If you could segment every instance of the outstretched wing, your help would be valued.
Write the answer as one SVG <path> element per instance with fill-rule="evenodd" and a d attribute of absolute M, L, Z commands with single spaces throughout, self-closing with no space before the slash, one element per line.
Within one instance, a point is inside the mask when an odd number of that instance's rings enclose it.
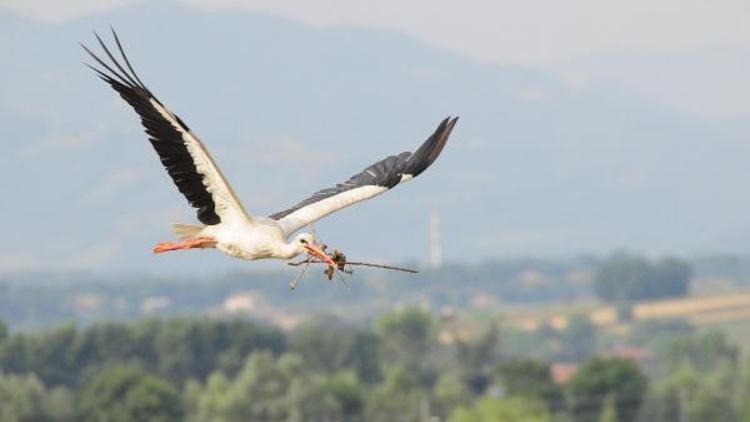
<path fill-rule="evenodd" d="M 288 235 L 311 223 L 352 204 L 372 198 L 392 188 L 400 183 L 407 181 L 419 175 L 436 160 L 446 143 L 450 134 L 458 119 L 449 117 L 443 120 L 432 135 L 414 152 L 404 152 L 396 156 L 390 156 L 370 166 L 360 173 L 353 176 L 346 181 L 333 187 L 321 190 L 290 208 L 276 213 L 268 217 L 278 221 Z"/>
<path fill-rule="evenodd" d="M 213 225 L 232 220 L 243 219 L 250 221 L 251 217 L 247 213 L 212 158 L 199 139 L 180 118 L 164 106 L 141 81 L 133 69 L 124 52 L 117 34 L 112 30 L 116 45 L 127 69 L 115 57 L 96 33 L 96 38 L 109 59 L 109 64 L 95 55 L 92 51 L 82 44 L 85 50 L 103 69 L 88 65 L 126 101 L 132 106 L 139 116 L 151 143 L 159 156 L 162 163 L 180 192 L 185 196 L 192 207 L 196 208 L 198 220 L 207 225 Z"/>

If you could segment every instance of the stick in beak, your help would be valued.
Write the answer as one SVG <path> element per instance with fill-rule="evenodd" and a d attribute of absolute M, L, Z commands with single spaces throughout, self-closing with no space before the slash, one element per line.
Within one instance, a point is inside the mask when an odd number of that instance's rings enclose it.
<path fill-rule="evenodd" d="M 304 245 L 305 249 L 306 249 L 308 254 L 323 261 L 324 262 L 335 267 L 337 265 L 335 261 L 324 252 L 321 248 L 316 245 L 308 243 Z"/>

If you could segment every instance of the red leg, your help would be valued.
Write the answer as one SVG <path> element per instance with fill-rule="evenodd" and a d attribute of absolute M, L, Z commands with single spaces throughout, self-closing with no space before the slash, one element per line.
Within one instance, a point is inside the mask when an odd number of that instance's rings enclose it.
<path fill-rule="evenodd" d="M 208 248 L 213 247 L 217 244 L 214 239 L 206 237 L 198 237 L 200 238 L 190 239 L 180 243 L 168 242 L 159 242 L 153 249 L 154 253 L 158 254 L 170 251 L 191 249 L 196 248 Z"/>
<path fill-rule="evenodd" d="M 199 248 L 210 248 L 215 247 L 217 242 L 213 238 L 207 237 L 198 237 L 198 238 L 187 240 L 182 244 L 186 246 L 186 249 Z"/>
<path fill-rule="evenodd" d="M 182 245 L 172 242 L 160 242 L 153 248 L 153 252 L 157 254 L 158 254 L 170 251 L 178 250 L 182 249 Z"/>

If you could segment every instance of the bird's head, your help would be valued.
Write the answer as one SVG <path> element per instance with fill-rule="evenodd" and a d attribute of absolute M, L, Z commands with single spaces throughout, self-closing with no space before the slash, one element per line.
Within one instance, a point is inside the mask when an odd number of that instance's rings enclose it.
<path fill-rule="evenodd" d="M 305 253 L 310 256 L 332 265 L 336 266 L 336 264 L 325 252 L 321 247 L 317 245 L 315 238 L 311 233 L 301 233 L 295 237 L 293 243 L 295 246 L 298 254 Z"/>

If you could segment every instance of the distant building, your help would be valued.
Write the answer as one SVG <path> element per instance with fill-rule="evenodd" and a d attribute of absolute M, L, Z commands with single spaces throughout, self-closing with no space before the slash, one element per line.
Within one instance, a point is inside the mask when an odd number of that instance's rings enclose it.
<path fill-rule="evenodd" d="M 148 297 L 143 300 L 140 307 L 143 314 L 149 314 L 154 313 L 167 308 L 172 305 L 172 299 L 168 297 L 162 296 L 155 296 L 151 297 Z"/>
<path fill-rule="evenodd" d="M 83 313 L 96 310 L 100 308 L 104 302 L 104 298 L 97 294 L 82 294 L 74 297 L 73 302 L 73 307 L 76 312 Z"/>
<path fill-rule="evenodd" d="M 248 312 L 252 311 L 255 307 L 256 300 L 255 299 L 255 295 L 251 292 L 242 292 L 233 294 L 225 299 L 222 307 L 224 311 L 229 313 Z"/>
<path fill-rule="evenodd" d="M 608 356 L 629 359 L 631 359 L 639 363 L 643 363 L 647 360 L 652 357 L 651 353 L 647 348 L 625 345 L 622 345 L 614 347 L 604 354 Z"/>
<path fill-rule="evenodd" d="M 577 365 L 569 363 L 563 363 L 557 362 L 551 364 L 550 369 L 552 377 L 555 383 L 561 385 L 567 383 L 575 374 L 578 368 Z"/>

